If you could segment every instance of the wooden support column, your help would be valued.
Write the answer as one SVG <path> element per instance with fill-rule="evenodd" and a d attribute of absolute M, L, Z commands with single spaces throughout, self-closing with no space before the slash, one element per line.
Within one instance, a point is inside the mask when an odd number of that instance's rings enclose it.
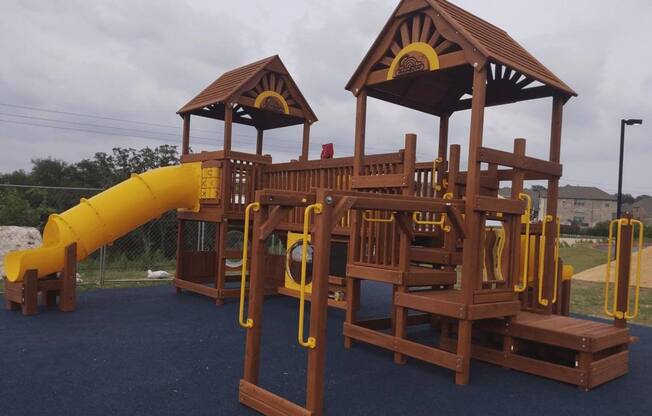
<path fill-rule="evenodd" d="M 224 141 L 223 148 L 225 152 L 231 150 L 232 142 L 233 106 L 231 103 L 225 103 L 224 112 Z"/>
<path fill-rule="evenodd" d="M 403 173 L 406 179 L 406 184 L 401 193 L 408 196 L 414 195 L 414 185 L 416 158 L 416 150 L 417 138 L 415 134 L 406 134 L 405 139 L 405 147 L 403 165 Z M 405 273 L 409 272 L 410 266 L 410 248 L 412 243 L 411 239 L 405 232 L 401 232 L 399 243 L 399 270 Z M 394 301 L 393 311 L 395 319 L 394 332 L 395 337 L 403 339 L 407 338 L 407 326 L 408 310 L 401 306 L 397 306 Z M 398 352 L 394 352 L 394 362 L 397 364 L 406 364 L 405 356 Z M 408 290 L 407 286 L 395 285 L 394 292 L 404 293 Z M 397 215 L 406 215 L 404 212 Z M 410 227 L 412 223 L 409 221 Z"/>
<path fill-rule="evenodd" d="M 262 155 L 263 147 L 263 142 L 264 130 L 259 128 L 257 131 L 256 151 L 257 156 L 258 155 Z"/>
<path fill-rule="evenodd" d="M 442 197 L 448 190 L 443 188 L 443 176 L 446 170 L 445 167 L 445 163 L 447 159 L 448 147 L 449 125 L 450 114 L 440 116 L 439 130 L 438 151 L 437 157 L 440 161 L 436 168 L 437 180 L 436 184 L 438 187 L 439 191 L 435 190 L 434 195 L 436 197 Z"/>
<path fill-rule="evenodd" d="M 552 221 L 544 222 L 546 229 L 546 239 L 544 249 L 544 269 L 543 292 L 544 298 L 549 300 L 548 305 L 539 305 L 545 313 L 552 314 L 552 305 L 551 301 L 553 293 L 553 283 L 555 272 L 555 263 L 554 259 L 555 245 L 557 230 L 556 224 L 558 208 L 559 178 L 553 178 L 548 181 L 546 208 L 546 216 L 552 217 Z M 563 109 L 564 101 L 562 97 L 557 96 L 553 97 L 550 146 L 549 160 L 556 163 L 560 162 Z"/>
<path fill-rule="evenodd" d="M 506 228 L 506 237 L 509 236 L 506 242 L 504 253 L 509 253 L 509 262 L 503 262 L 505 270 L 502 270 L 504 276 L 508 276 L 508 288 L 512 288 L 520 283 L 520 277 L 519 273 L 520 267 L 521 245 L 521 221 L 520 217 L 514 217 L 510 224 Z M 513 199 L 519 199 L 519 195 L 524 192 L 524 181 L 525 173 L 523 170 L 515 168 L 512 180 L 510 197 Z M 522 138 L 518 138 L 514 140 L 514 154 L 518 156 L 525 156 L 526 150 L 526 140 Z"/>
<path fill-rule="evenodd" d="M 461 150 L 460 145 L 450 145 L 450 153 L 448 167 L 448 178 L 449 187 L 448 192 L 452 193 L 454 199 L 461 199 L 456 184 L 457 183 L 460 164 Z M 448 252 L 453 253 L 457 252 L 457 242 L 458 238 L 457 233 L 454 228 L 451 228 L 450 232 L 444 234 L 444 246 Z"/>
<path fill-rule="evenodd" d="M 481 163 L 478 159 L 478 151 L 482 147 L 484 114 L 486 102 L 486 84 L 488 67 L 484 66 L 474 70 L 472 98 L 472 106 L 469 145 L 465 208 L 466 235 L 464 240 L 461 290 L 462 294 L 462 301 L 466 304 L 472 304 L 475 290 L 481 287 L 482 281 L 482 272 L 480 261 L 483 247 L 484 213 L 475 211 L 475 202 L 480 192 L 480 183 Z M 470 369 L 472 321 L 460 320 L 458 332 L 457 354 L 462 358 L 456 374 L 456 383 L 462 385 L 468 384 Z"/>
<path fill-rule="evenodd" d="M 22 314 L 27 316 L 38 314 L 38 270 L 27 270 L 23 277 L 23 291 L 21 308 L 22 310 Z"/>
<path fill-rule="evenodd" d="M 309 336 L 316 338 L 316 347 L 308 350 L 306 409 L 316 415 L 323 415 L 324 380 L 327 340 L 328 290 L 328 284 L 330 260 L 333 205 L 326 202 L 326 190 L 319 190 L 315 199 L 323 204 L 322 213 L 314 216 L 315 227 L 312 236 L 314 250 L 313 261 L 313 280 L 311 298 L 310 321 Z"/>
<path fill-rule="evenodd" d="M 217 294 L 216 305 L 221 307 L 224 303 L 224 294 L 226 279 L 226 235 L 228 231 L 228 218 L 223 218 L 222 222 L 218 223 L 215 238 L 215 249 L 216 253 L 215 257 L 217 263 L 215 268 L 216 276 L 215 286 L 217 290 Z"/>
<path fill-rule="evenodd" d="M 67 312 L 74 311 L 76 304 L 76 285 L 77 263 L 77 244 L 73 243 L 65 248 L 64 263 L 64 267 L 60 275 L 61 283 L 59 297 L 59 310 Z"/>
<path fill-rule="evenodd" d="M 308 159 L 309 152 L 310 132 L 310 123 L 306 120 L 303 125 L 302 151 L 300 158 L 301 161 L 307 161 Z"/>
<path fill-rule="evenodd" d="M 366 119 L 367 95 L 365 89 L 358 94 L 356 102 L 355 139 L 354 149 L 353 176 L 360 176 L 364 174 L 364 163 Z M 346 282 L 347 309 L 345 321 L 350 324 L 354 324 L 356 320 L 356 312 L 359 306 L 360 300 L 360 280 L 347 277 Z M 351 213 L 350 220 L 350 236 L 348 248 L 348 263 L 353 263 L 360 248 L 360 240 L 359 225 L 362 220 L 360 210 L 355 210 Z M 353 342 L 352 338 L 345 336 L 344 340 L 345 344 L 345 348 L 350 348 Z"/>
<path fill-rule="evenodd" d="M 190 148 L 190 119 L 191 115 L 187 112 L 183 117 L 183 124 L 182 147 L 182 155 L 189 154 Z"/>
<path fill-rule="evenodd" d="M 243 379 L 248 382 L 254 384 L 258 384 L 260 361 L 260 353 L 262 330 L 262 317 L 265 283 L 266 244 L 266 240 L 260 240 L 258 232 L 267 219 L 268 215 L 268 207 L 262 204 L 259 211 L 255 212 L 252 237 L 252 248 L 250 254 L 251 264 L 249 272 L 249 296 L 248 313 L 247 317 L 253 320 L 253 327 L 247 330 L 244 366 L 244 374 Z M 255 200 L 260 200 L 257 196 Z"/>

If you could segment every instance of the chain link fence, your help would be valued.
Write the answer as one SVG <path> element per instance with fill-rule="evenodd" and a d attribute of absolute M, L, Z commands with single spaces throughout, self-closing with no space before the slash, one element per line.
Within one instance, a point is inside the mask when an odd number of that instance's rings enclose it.
<path fill-rule="evenodd" d="M 169 280 L 174 276 L 176 264 L 177 228 L 176 213 L 170 210 L 158 218 L 134 230 L 115 241 L 102 247 L 78 264 L 79 284 L 83 286 L 100 286 L 129 283 Z M 81 198 L 89 198 L 103 190 L 96 188 L 33 186 L 0 184 L 0 226 L 36 227 L 41 234 L 50 214 L 62 212 L 79 203 Z M 186 233 L 187 237 L 183 244 L 191 244 L 199 250 L 212 250 L 215 240 L 204 237 L 215 234 L 208 229 L 215 224 L 199 223 L 192 223 L 193 230 Z"/>

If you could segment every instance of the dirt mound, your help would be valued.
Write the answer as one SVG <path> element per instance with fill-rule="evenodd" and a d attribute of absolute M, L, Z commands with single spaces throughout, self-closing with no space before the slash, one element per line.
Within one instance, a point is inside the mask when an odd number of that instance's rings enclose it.
<path fill-rule="evenodd" d="M 643 248 L 641 262 L 641 286 L 652 288 L 652 247 Z M 606 271 L 606 263 L 589 269 L 588 269 L 576 274 L 573 279 L 595 282 L 604 282 Z M 631 265 L 632 269 L 631 277 L 633 285 L 635 277 L 635 270 L 637 255 L 633 252 Z M 612 262 L 611 271 L 612 281 L 615 274 L 615 262 Z"/>
<path fill-rule="evenodd" d="M 7 253 L 12 251 L 33 248 L 40 246 L 42 242 L 41 236 L 39 232 L 36 228 L 30 227 L 6 226 L 0 226 L 0 276 L 4 276 L 4 257 Z"/>

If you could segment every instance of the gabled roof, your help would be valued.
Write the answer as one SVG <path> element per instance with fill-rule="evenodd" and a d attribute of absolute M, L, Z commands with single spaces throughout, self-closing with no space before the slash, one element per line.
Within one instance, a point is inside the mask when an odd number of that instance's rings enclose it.
<path fill-rule="evenodd" d="M 176 112 L 181 115 L 188 113 L 214 118 L 223 119 L 224 103 L 234 104 L 239 107 L 236 112 L 241 115 L 248 114 L 248 117 L 234 117 L 234 122 L 256 125 L 261 128 L 272 128 L 303 123 L 304 121 L 315 122 L 317 118 L 277 54 L 270 57 L 248 64 L 224 73 Z M 263 91 L 270 91 L 284 102 L 275 107 L 275 111 L 270 111 L 271 107 L 260 106 L 255 99 Z"/>
<path fill-rule="evenodd" d="M 470 99 L 461 99 L 466 94 L 471 94 L 473 65 L 491 65 L 488 78 L 486 106 L 556 95 L 569 97 L 577 94 L 529 53 L 503 30 L 445 0 L 401 0 L 347 84 L 345 88 L 357 95 L 363 86 L 370 96 L 429 113 L 439 115 L 470 108 Z M 417 42 L 433 49 L 439 60 L 438 64 L 427 66 L 429 70 L 408 71 L 397 77 L 396 69 L 412 45 L 418 50 Z M 421 65 L 413 60 L 412 64 Z M 543 85 L 537 87 L 537 81 Z"/>
<path fill-rule="evenodd" d="M 618 199 L 614 196 L 596 187 L 566 185 L 559 188 L 558 198 L 561 199 L 586 200 L 591 200 L 614 201 Z M 542 192 L 542 197 L 547 198 L 547 192 Z"/>
<path fill-rule="evenodd" d="M 459 27 L 463 30 L 462 35 L 470 41 L 478 46 L 480 51 L 487 59 L 510 67 L 529 77 L 558 89 L 562 93 L 577 97 L 577 93 L 549 70 L 506 32 L 502 29 L 445 0 L 426 0 L 451 24 Z"/>

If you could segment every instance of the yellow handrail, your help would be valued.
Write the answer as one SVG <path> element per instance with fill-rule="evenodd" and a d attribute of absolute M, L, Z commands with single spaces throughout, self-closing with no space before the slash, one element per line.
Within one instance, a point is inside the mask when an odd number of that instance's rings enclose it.
<path fill-rule="evenodd" d="M 525 236 L 524 259 L 523 270 L 521 278 L 521 285 L 514 286 L 514 292 L 521 293 L 527 289 L 528 283 L 529 259 L 530 227 L 530 220 L 532 205 L 532 201 L 530 195 L 526 193 L 521 193 L 518 195 L 518 199 L 525 200 L 527 204 L 525 213 L 521 216 L 521 222 L 525 224 Z"/>
<path fill-rule="evenodd" d="M 496 255 L 497 259 L 496 264 L 496 275 L 498 279 L 503 281 L 505 280 L 503 276 L 502 269 L 502 256 L 504 251 L 505 243 L 505 231 L 503 225 L 499 228 L 495 228 L 495 232 L 498 239 L 496 251 Z"/>
<path fill-rule="evenodd" d="M 299 344 L 304 347 L 312 349 L 316 347 L 316 339 L 313 337 L 308 337 L 307 341 L 304 340 L 305 303 L 305 293 L 307 266 L 308 240 L 310 229 L 310 215 L 313 210 L 317 214 L 321 214 L 323 206 L 320 202 L 306 207 L 304 213 L 304 218 L 302 240 L 301 272 L 300 289 L 299 318 L 297 339 Z"/>
<path fill-rule="evenodd" d="M 639 303 L 641 280 L 641 265 L 643 246 L 644 226 L 642 222 L 637 220 L 631 219 L 630 222 L 632 225 L 632 239 L 634 236 L 634 225 L 639 225 L 638 244 L 638 249 L 636 257 L 637 258 L 636 271 L 635 299 L 634 304 L 634 313 L 632 314 L 629 313 L 629 304 L 625 315 L 625 319 L 634 319 L 638 316 L 639 310 Z"/>
<path fill-rule="evenodd" d="M 450 232 L 452 228 L 448 225 L 445 226 L 446 214 L 442 214 L 439 220 L 430 221 L 428 220 L 421 220 L 422 212 L 415 211 L 412 216 L 413 222 L 419 225 L 433 225 L 438 226 L 445 232 Z"/>
<path fill-rule="evenodd" d="M 390 223 L 394 221 L 395 217 L 394 212 L 391 213 L 390 217 L 385 219 L 383 218 L 371 218 L 367 216 L 367 213 L 372 213 L 373 215 L 373 211 L 369 210 L 365 210 L 367 211 L 364 211 L 362 217 L 364 221 L 369 222 L 386 223 Z"/>
<path fill-rule="evenodd" d="M 634 319 L 638 316 L 639 310 L 640 287 L 641 273 L 641 265 L 643 245 L 644 227 L 642 222 L 632 219 L 622 218 L 611 221 L 609 227 L 608 254 L 607 267 L 605 281 L 605 295 L 604 310 L 607 315 L 619 319 Z M 620 267 L 621 256 L 619 239 L 620 239 L 622 225 L 627 225 L 628 223 L 632 225 L 632 239 L 634 239 L 634 226 L 639 225 L 638 244 L 636 258 L 636 277 L 634 301 L 634 312 L 630 314 L 630 306 L 628 302 L 626 311 L 619 311 L 617 306 L 618 300 L 619 277 L 618 274 Z M 611 277 L 611 251 L 614 241 L 616 241 L 616 250 L 615 267 L 616 275 L 614 279 L 614 288 L 613 301 L 611 311 L 609 308 L 609 288 Z M 618 238 L 614 240 L 613 225 L 618 224 L 616 235 Z"/>
<path fill-rule="evenodd" d="M 254 202 L 249 204 L 248 204 L 245 210 L 244 229 L 244 235 L 243 248 L 241 272 L 240 298 L 239 311 L 239 325 L 244 328 L 249 329 L 253 327 L 254 323 L 252 319 L 247 318 L 245 322 L 244 315 L 244 305 L 246 285 L 247 263 L 247 258 L 249 235 L 249 225 L 250 211 L 252 210 L 256 212 L 260 209 L 260 202 Z"/>
<path fill-rule="evenodd" d="M 546 306 L 550 304 L 550 300 L 543 297 L 543 282 L 544 268 L 545 252 L 546 228 L 546 223 L 554 221 L 552 215 L 546 215 L 542 224 L 542 232 L 540 240 L 539 270 L 538 271 L 538 300 L 539 304 Z M 556 293 L 558 285 L 558 271 L 559 251 L 558 246 L 553 254 L 555 257 L 555 271 L 553 272 L 554 278 L 553 296 L 552 303 L 556 303 L 557 297 Z M 559 218 L 557 218 L 557 234 L 559 234 L 560 226 Z M 559 246 L 559 239 L 557 235 L 556 245 Z"/>

